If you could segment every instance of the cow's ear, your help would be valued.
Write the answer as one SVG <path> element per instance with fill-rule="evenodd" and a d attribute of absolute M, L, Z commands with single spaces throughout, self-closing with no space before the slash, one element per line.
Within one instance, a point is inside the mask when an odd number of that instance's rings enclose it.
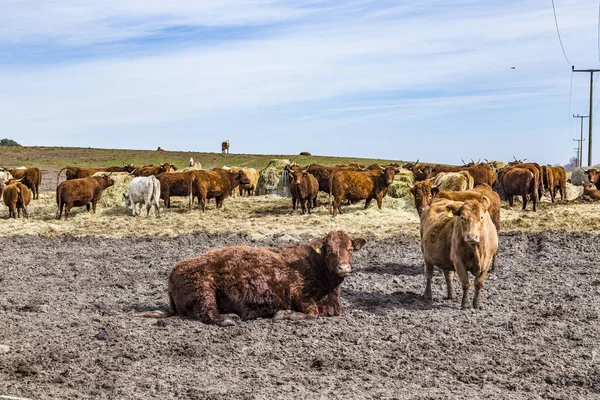
<path fill-rule="evenodd" d="M 431 193 L 434 198 L 440 191 L 439 187 L 437 186 L 435 186 L 431 188 Z"/>
<path fill-rule="evenodd" d="M 366 241 L 364 238 L 360 237 L 352 240 L 353 249 L 356 251 L 360 250 L 366 243 Z"/>
<path fill-rule="evenodd" d="M 416 188 L 412 187 L 407 187 L 407 192 L 411 195 L 409 196 L 414 197 L 414 189 Z"/>
<path fill-rule="evenodd" d="M 463 203 L 459 202 L 452 202 L 446 205 L 446 210 L 447 210 L 449 214 L 458 215 Z"/>
<path fill-rule="evenodd" d="M 491 203 L 488 197 L 483 195 L 480 202 L 486 211 L 488 210 Z"/>

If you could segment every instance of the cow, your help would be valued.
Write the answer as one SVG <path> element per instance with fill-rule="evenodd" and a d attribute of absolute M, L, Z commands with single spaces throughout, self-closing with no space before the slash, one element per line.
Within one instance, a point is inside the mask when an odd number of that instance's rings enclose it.
<path fill-rule="evenodd" d="M 153 311 L 138 313 L 137 317 L 163 318 L 178 315 L 221 326 L 234 326 L 237 319 L 247 320 L 262 317 L 271 317 L 275 320 L 300 320 L 342 315 L 343 311 L 339 287 L 352 270 L 352 253 L 362 248 L 366 242 L 363 238 L 352 239 L 345 231 L 332 231 L 323 239 L 282 248 L 235 246 L 210 251 L 198 257 L 181 261 L 174 266 L 168 280 L 169 311 Z"/>
<path fill-rule="evenodd" d="M 501 204 L 499 195 L 487 184 L 478 185 L 473 190 L 459 191 L 439 191 L 439 188 L 432 186 L 431 181 L 423 181 L 419 182 L 415 182 L 414 186 L 407 189 L 409 194 L 415 199 L 415 206 L 419 215 L 422 216 L 424 210 L 430 206 L 435 202 L 445 199 L 446 200 L 459 201 L 464 202 L 468 200 L 474 200 L 481 201 L 482 197 L 486 196 L 490 202 L 488 209 L 491 219 L 498 233 L 499 233 L 501 228 L 500 215 L 500 210 Z M 497 253 L 493 258 L 491 271 L 495 270 L 497 263 Z"/>
<path fill-rule="evenodd" d="M 535 184 L 538 195 L 538 199 L 542 199 L 544 192 L 544 182 L 543 184 L 544 175 L 542 167 L 539 164 L 530 162 L 528 163 L 520 162 L 520 160 L 516 160 L 508 163 L 508 167 L 525 168 L 529 169 L 534 175 Z"/>
<path fill-rule="evenodd" d="M 541 168 L 545 169 L 545 174 L 547 185 L 547 189 L 549 192 L 551 197 L 551 201 L 555 202 L 556 192 L 559 191 L 561 197 L 561 201 L 564 201 L 566 197 L 566 182 L 567 182 L 565 169 L 560 166 L 551 167 L 553 166 L 547 166 Z"/>
<path fill-rule="evenodd" d="M 188 166 L 188 168 L 193 169 L 198 169 L 196 170 L 202 169 L 202 166 L 200 162 L 195 162 L 193 158 L 190 158 Z"/>
<path fill-rule="evenodd" d="M 139 204 L 139 213 L 141 216 L 143 204 L 146 208 L 146 217 L 149 216 L 150 209 L 154 206 L 157 218 L 159 215 L 159 201 L 161 192 L 160 187 L 160 183 L 155 176 L 150 176 L 148 177 L 136 177 L 130 182 L 127 193 L 123 194 L 125 206 L 127 208 L 132 207 L 132 215 L 136 216 L 136 205 Z"/>
<path fill-rule="evenodd" d="M 298 155 L 303 156 L 311 156 L 311 154 L 312 153 L 308 152 L 303 151 L 305 152 L 300 152 L 300 154 Z"/>
<path fill-rule="evenodd" d="M 589 182 L 595 185 L 596 189 L 600 189 L 600 171 L 597 170 L 593 168 L 590 168 L 586 173 L 588 177 Z"/>
<path fill-rule="evenodd" d="M 299 202 L 302 210 L 302 214 L 305 214 L 308 208 L 308 213 L 311 214 L 311 208 L 317 208 L 317 197 L 319 184 L 316 178 L 311 174 L 305 171 L 295 171 L 289 168 L 290 184 L 289 189 L 292 196 L 292 206 L 293 210 L 296 210 L 297 202 Z"/>
<path fill-rule="evenodd" d="M 434 203 L 422 213 L 420 226 L 421 246 L 425 264 L 426 285 L 424 297 L 431 300 L 432 296 L 431 283 L 435 266 L 443 271 L 446 280 L 447 290 L 447 299 L 455 299 L 453 278 L 455 270 L 458 275 L 462 288 L 462 297 L 461 308 L 465 310 L 468 306 L 470 284 L 468 272 L 474 275 L 475 293 L 473 301 L 473 308 L 481 308 L 481 291 L 492 259 L 498 250 L 498 234 L 491 220 L 488 210 L 490 201 L 486 196 L 482 196 L 481 201 L 469 200 L 462 202 L 443 200 Z"/>
<path fill-rule="evenodd" d="M 584 183 L 583 186 L 584 189 L 582 194 L 582 198 L 587 200 L 594 201 L 600 200 L 600 190 L 594 188 L 596 187 L 591 183 Z"/>
<path fill-rule="evenodd" d="M 192 199 L 194 175 L 195 170 L 188 171 L 169 173 L 162 173 L 157 176 L 160 186 L 160 198 L 163 199 L 165 208 L 171 208 L 170 197 L 173 196 L 179 196 L 188 197 L 188 208 L 192 209 Z"/>
<path fill-rule="evenodd" d="M 228 170 L 232 172 L 236 172 L 242 170 L 250 182 L 247 184 L 240 184 L 238 188 L 239 190 L 239 195 L 243 197 L 244 195 L 248 196 L 255 195 L 256 193 L 259 177 L 260 179 L 260 173 L 259 169 L 251 168 L 233 167 L 229 168 L 225 167 L 222 169 Z M 236 191 L 232 191 L 232 197 L 236 197 Z"/>
<path fill-rule="evenodd" d="M 464 170 L 459 172 L 444 172 L 437 174 L 433 180 L 433 184 L 441 191 L 460 191 L 469 190 L 474 187 L 474 180 L 468 171 Z"/>
<path fill-rule="evenodd" d="M 109 175 L 101 176 L 95 176 L 64 181 L 57 187 L 56 198 L 58 207 L 57 214 L 57 219 L 62 218 L 63 208 L 65 209 L 65 220 L 68 219 L 69 213 L 73 206 L 79 207 L 85 205 L 88 211 L 90 210 L 90 203 L 95 214 L 97 202 L 104 190 L 114 184 L 114 180 L 110 178 L 110 172 Z"/>
<path fill-rule="evenodd" d="M 0 169 L 0 195 L 4 189 L 4 188 L 8 182 L 14 178 L 11 173 L 6 170 Z"/>
<path fill-rule="evenodd" d="M 41 184 L 42 178 L 42 173 L 40 169 L 35 167 L 22 169 L 18 168 L 12 168 L 7 170 L 13 177 L 15 179 L 19 180 L 31 190 L 34 199 L 39 199 L 39 188 Z"/>
<path fill-rule="evenodd" d="M 341 206 L 342 200 L 346 199 L 353 202 L 365 199 L 365 210 L 369 207 L 372 199 L 376 199 L 378 207 L 381 211 L 382 205 L 382 199 L 387 193 L 389 185 L 393 183 L 395 174 L 399 171 L 396 167 L 382 167 L 366 171 L 349 171 L 341 170 L 336 172 L 331 176 L 330 181 L 331 192 L 329 197 L 331 205 L 333 196 L 333 208 L 332 213 L 335 217 L 339 211 L 341 214 Z"/>
<path fill-rule="evenodd" d="M 6 185 L 2 194 L 4 203 L 9 208 L 9 218 L 15 218 L 23 216 L 28 217 L 27 207 L 31 200 L 31 193 L 28 187 L 19 180 L 11 179 Z"/>
<path fill-rule="evenodd" d="M 130 164 L 126 164 L 123 166 L 118 166 L 100 167 L 94 168 L 80 167 L 76 167 L 68 166 L 63 168 L 58 172 L 57 177 L 57 186 L 59 183 L 60 175 L 64 169 L 66 172 L 66 179 L 69 180 L 90 177 L 99 172 L 124 172 L 131 173 L 137 168 Z"/>
<path fill-rule="evenodd" d="M 514 204 L 514 196 L 518 195 L 522 196 L 523 206 L 522 210 L 526 210 L 528 196 L 531 196 L 531 200 L 533 205 L 533 211 L 537 210 L 538 193 L 537 188 L 538 183 L 531 168 L 509 167 L 499 170 L 498 178 L 507 199 L 511 208 Z"/>
<path fill-rule="evenodd" d="M 223 142 L 222 143 L 221 147 L 222 145 L 221 151 L 222 149 L 222 154 L 229 154 L 229 151 L 230 147 L 229 140 L 227 140 Z"/>
<path fill-rule="evenodd" d="M 133 171 L 133 175 L 137 177 L 140 176 L 148 176 L 152 175 L 156 176 L 162 173 L 168 173 L 174 171 L 175 169 L 173 165 L 168 163 L 164 163 L 157 166 L 151 165 L 145 166 L 138 168 Z"/>
<path fill-rule="evenodd" d="M 221 168 L 216 168 L 211 171 L 192 171 L 195 179 L 193 185 L 193 197 L 197 197 L 203 213 L 205 210 L 207 200 L 214 197 L 216 201 L 217 208 L 221 208 L 225 198 L 231 195 L 232 191 L 241 184 L 249 184 L 250 181 L 243 170 L 235 171 L 226 170 Z"/>

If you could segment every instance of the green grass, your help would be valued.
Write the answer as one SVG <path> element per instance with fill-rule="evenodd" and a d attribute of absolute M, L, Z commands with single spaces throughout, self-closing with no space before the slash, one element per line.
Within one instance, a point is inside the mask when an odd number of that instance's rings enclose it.
<path fill-rule="evenodd" d="M 217 153 L 188 152 L 112 149 L 61 147 L 0 147 L 0 166 L 8 167 L 19 166 L 35 166 L 48 169 L 59 169 L 67 165 L 72 166 L 100 167 L 114 165 L 132 164 L 138 166 L 169 162 L 180 168 L 187 167 L 190 156 L 202 164 L 203 168 L 211 168 L 224 166 L 243 166 L 261 169 L 267 166 L 270 159 L 288 159 L 301 165 L 316 163 L 330 165 L 355 163 L 368 164 L 376 163 L 383 164 L 402 162 L 398 160 L 392 160 L 344 157 L 318 156 L 235 154 L 224 155 Z"/>

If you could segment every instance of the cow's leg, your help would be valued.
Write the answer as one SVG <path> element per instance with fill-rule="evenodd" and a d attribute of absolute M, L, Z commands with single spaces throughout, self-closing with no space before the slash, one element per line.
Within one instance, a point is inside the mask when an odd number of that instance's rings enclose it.
<path fill-rule="evenodd" d="M 566 195 L 566 183 L 564 184 L 561 183 L 560 187 L 560 191 L 561 201 L 565 201 Z"/>
<path fill-rule="evenodd" d="M 97 200 L 95 197 L 92 202 L 92 207 L 94 215 L 96 212 L 96 208 Z"/>
<path fill-rule="evenodd" d="M 339 286 L 331 292 L 320 300 L 317 304 L 319 311 L 319 316 L 328 316 L 326 317 L 334 316 L 338 316 L 342 314 L 344 309 L 341 301 L 340 294 L 340 286 Z"/>
<path fill-rule="evenodd" d="M 296 210 L 297 202 L 297 197 L 293 196 L 292 199 L 292 206 L 293 210 Z"/>
<path fill-rule="evenodd" d="M 535 212 L 537 210 L 537 206 L 538 198 L 536 194 L 534 193 L 532 197 L 533 211 Z"/>
<path fill-rule="evenodd" d="M 61 218 L 63 213 L 64 203 L 61 203 L 58 208 L 57 215 L 57 219 L 61 220 L 59 219 Z"/>
<path fill-rule="evenodd" d="M 446 299 L 451 300 L 455 299 L 454 278 L 454 271 L 448 270 L 444 270 L 444 274 L 446 282 L 447 290 L 447 295 Z"/>
<path fill-rule="evenodd" d="M 342 199 L 340 198 L 334 197 L 334 202 L 332 212 L 333 216 L 336 216 L 338 213 L 338 211 L 341 215 L 341 205 Z"/>
<path fill-rule="evenodd" d="M 432 292 L 431 285 L 433 274 L 434 269 L 434 265 L 426 261 L 425 264 L 425 268 L 426 286 L 425 291 L 423 295 L 425 299 L 430 300 L 432 300 Z"/>
<path fill-rule="evenodd" d="M 313 199 L 313 208 L 317 208 L 317 197 L 315 194 L 315 197 Z"/>
<path fill-rule="evenodd" d="M 526 192 L 521 192 L 523 204 L 522 210 L 525 211 L 526 209 L 527 202 L 528 198 L 528 196 Z"/>
<path fill-rule="evenodd" d="M 509 206 L 512 207 L 514 206 L 514 196 L 510 195 L 507 195 L 508 203 L 509 201 Z"/>
<path fill-rule="evenodd" d="M 224 200 L 224 195 L 220 195 L 222 196 L 216 196 L 215 199 L 216 203 L 216 207 L 217 209 L 221 208 Z"/>
<path fill-rule="evenodd" d="M 301 197 L 300 202 L 302 213 L 303 214 L 307 213 L 306 212 L 306 200 L 302 198 Z"/>
<path fill-rule="evenodd" d="M 211 289 L 207 288 L 202 291 L 194 294 L 196 298 L 194 302 L 192 313 L 192 317 L 201 320 L 206 323 L 212 323 L 223 327 L 236 325 L 231 315 L 219 313 L 217 304 L 216 293 Z"/>
<path fill-rule="evenodd" d="M 205 195 L 204 195 L 200 198 L 199 199 L 199 203 L 201 204 L 201 208 L 202 212 L 205 212 L 206 206 L 206 204 L 207 200 Z"/>
<path fill-rule="evenodd" d="M 381 210 L 382 208 L 382 200 L 383 196 L 379 195 L 377 197 L 376 195 L 377 206 L 378 204 L 378 209 Z"/>
<path fill-rule="evenodd" d="M 367 198 L 365 201 L 365 205 L 364 209 L 366 209 L 370 206 L 372 199 L 371 197 Z"/>
<path fill-rule="evenodd" d="M 87 211 L 89 212 L 90 210 L 90 203 L 87 203 L 86 206 Z"/>
<path fill-rule="evenodd" d="M 461 283 L 462 291 L 462 296 L 461 309 L 467 309 L 468 307 L 469 292 L 470 286 L 470 282 L 468 277 L 468 273 L 464 265 L 455 265 L 455 269 L 459 279 Z"/>
<path fill-rule="evenodd" d="M 309 198 L 307 201 L 307 210 L 309 215 L 311 214 L 312 202 L 313 201 Z"/>
<path fill-rule="evenodd" d="M 319 309 L 317 305 L 314 301 L 300 301 L 295 303 L 296 307 L 301 311 L 283 310 L 279 310 L 273 317 L 273 321 L 280 320 L 290 320 L 294 321 L 308 319 L 313 319 L 319 317 Z"/>
<path fill-rule="evenodd" d="M 28 218 L 29 217 L 27 208 L 25 207 L 23 207 L 23 213 L 26 218 Z"/>
<path fill-rule="evenodd" d="M 497 266 L 497 257 L 498 255 L 496 251 L 492 259 L 492 264 L 489 270 L 492 272 L 496 270 Z"/>
<path fill-rule="evenodd" d="M 146 212 L 146 217 L 149 217 L 149 214 L 152 207 L 152 205 L 149 201 L 147 204 L 146 202 L 146 208 L 147 214 Z"/>
<path fill-rule="evenodd" d="M 477 309 L 481 308 L 481 292 L 484 285 L 484 281 L 488 271 L 487 269 L 484 269 L 474 280 L 475 291 L 473 303 L 473 308 Z"/>
<path fill-rule="evenodd" d="M 71 209 L 72 208 L 72 204 L 69 203 L 65 205 L 65 220 L 67 220 Z"/>

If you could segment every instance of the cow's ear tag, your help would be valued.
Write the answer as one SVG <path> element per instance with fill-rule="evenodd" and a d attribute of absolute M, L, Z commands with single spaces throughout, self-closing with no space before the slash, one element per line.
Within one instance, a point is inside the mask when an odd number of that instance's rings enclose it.
<path fill-rule="evenodd" d="M 321 249 L 322 248 L 319 247 L 315 248 L 316 253 L 321 254 Z"/>
<path fill-rule="evenodd" d="M 448 217 L 452 218 L 454 215 L 452 210 L 449 210 L 448 215 Z"/>

